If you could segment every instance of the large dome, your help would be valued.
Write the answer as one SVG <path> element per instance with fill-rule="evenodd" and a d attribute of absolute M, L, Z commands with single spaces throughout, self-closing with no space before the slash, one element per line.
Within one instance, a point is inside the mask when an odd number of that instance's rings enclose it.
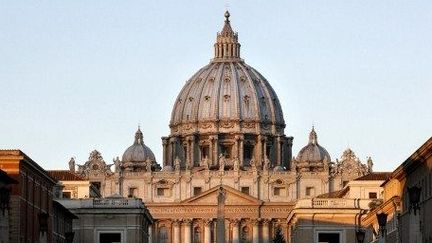
<path fill-rule="evenodd" d="M 206 133 L 216 131 L 225 133 L 234 132 L 244 132 L 257 134 L 262 133 L 282 134 L 285 126 L 281 105 L 275 92 L 267 80 L 256 70 L 244 62 L 240 57 L 240 46 L 237 33 L 232 30 L 229 19 L 229 13 L 224 14 L 226 18 L 224 28 L 217 36 L 217 41 L 215 45 L 215 58 L 207 65 L 194 74 L 185 84 L 177 98 L 172 112 L 170 124 L 172 134 L 179 134 Z"/>
<path fill-rule="evenodd" d="M 173 107 L 170 123 L 170 135 L 162 138 L 163 146 L 163 164 L 168 170 L 174 168 L 184 170 L 197 168 L 214 170 L 240 168 L 246 170 L 252 168 L 289 168 L 292 155 L 292 137 L 286 137 L 284 133 L 285 124 L 280 103 L 275 92 L 267 80 L 255 69 L 245 63 L 240 57 L 240 45 L 238 41 L 238 34 L 232 30 L 229 19 L 230 14 L 226 11 L 224 25 L 222 31 L 217 33 L 216 43 L 214 45 L 214 57 L 209 64 L 197 71 L 186 83 L 180 92 Z M 269 166 L 264 163 L 270 161 Z"/>

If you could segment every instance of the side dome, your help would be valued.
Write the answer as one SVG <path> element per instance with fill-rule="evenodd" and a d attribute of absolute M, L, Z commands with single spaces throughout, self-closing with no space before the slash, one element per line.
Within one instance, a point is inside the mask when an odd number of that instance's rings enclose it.
<path fill-rule="evenodd" d="M 152 163 L 156 163 L 155 157 L 153 153 L 150 148 L 145 145 L 143 139 L 143 135 L 139 127 L 137 131 L 135 134 L 135 140 L 133 144 L 133 145 L 128 148 L 127 148 L 122 157 L 122 161 L 123 163 L 127 162 L 138 163 L 145 163 L 149 159 Z"/>
<path fill-rule="evenodd" d="M 186 83 L 177 97 L 171 115 L 170 126 L 172 135 L 200 133 L 213 133 L 217 131 L 225 133 L 250 133 L 254 134 L 269 133 L 282 136 L 285 125 L 282 109 L 277 95 L 267 80 L 255 69 L 247 64 L 240 57 L 240 45 L 238 41 L 238 34 L 231 29 L 228 11 L 226 12 L 224 28 L 217 35 L 216 43 L 214 45 L 215 55 L 211 62 L 193 75 Z"/>
<path fill-rule="evenodd" d="M 313 126 L 309 136 L 309 142 L 306 146 L 301 149 L 296 158 L 296 165 L 298 169 L 305 170 L 312 170 L 319 169 L 328 168 L 328 166 L 331 161 L 330 155 L 325 148 L 319 145 L 317 139 L 317 134 L 315 130 Z"/>

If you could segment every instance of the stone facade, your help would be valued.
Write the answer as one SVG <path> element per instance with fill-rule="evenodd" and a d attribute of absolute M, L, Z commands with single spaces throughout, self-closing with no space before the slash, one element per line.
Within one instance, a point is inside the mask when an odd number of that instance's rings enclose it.
<path fill-rule="evenodd" d="M 75 232 L 74 243 L 100 242 L 117 242 L 121 243 L 136 242 L 148 243 L 151 238 L 148 231 L 152 222 L 152 218 L 148 211 L 140 199 L 124 198 L 120 196 L 113 196 L 108 198 L 80 199 L 73 200 L 67 199 L 58 199 L 57 201 L 74 213 L 78 218 L 73 221 L 73 231 Z"/>
<path fill-rule="evenodd" d="M 362 164 L 351 149 L 346 150 L 340 160 L 332 161 L 327 151 L 319 144 L 316 130 L 312 129 L 309 142 L 293 159 L 292 152 L 293 138 L 285 135 L 285 124 L 280 103 L 275 92 L 268 81 L 257 71 L 240 58 L 240 46 L 237 34 L 232 29 L 227 11 L 223 30 L 217 34 L 214 58 L 188 80 L 175 101 L 170 122 L 170 135 L 162 138 L 163 154 L 163 167 L 159 166 L 152 151 L 145 144 L 141 128 L 136 132 L 133 144 L 126 150 L 121 158 L 115 158 L 112 164 L 107 164 L 98 151 L 92 151 L 88 161 L 78 166 L 76 174 L 83 177 L 99 188 L 103 197 L 116 193 L 126 197 L 141 198 L 155 219 L 150 231 L 153 242 L 270 242 L 275 236 L 289 238 L 287 219 L 298 199 L 308 198 L 342 189 L 351 180 L 372 172 L 372 161 Z M 69 167 L 73 172 L 76 166 L 74 161 Z M 109 168 L 114 166 L 114 172 Z"/>
<path fill-rule="evenodd" d="M 407 159 L 397 168 L 393 171 L 390 178 L 383 183 L 384 195 L 384 202 L 373 210 L 371 210 L 363 220 L 362 224 L 366 229 L 367 235 L 366 242 L 410 242 L 415 243 L 428 242 L 432 242 L 432 150 L 432 136 Z M 421 188 L 418 208 L 414 205 L 410 203 L 408 189 L 415 186 Z M 387 221 L 385 233 L 380 233 L 376 215 L 378 213 L 387 213 Z"/>

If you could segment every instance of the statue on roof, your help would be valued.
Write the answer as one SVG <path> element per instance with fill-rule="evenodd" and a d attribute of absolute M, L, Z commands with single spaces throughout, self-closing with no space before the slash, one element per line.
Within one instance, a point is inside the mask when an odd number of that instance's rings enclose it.
<path fill-rule="evenodd" d="M 71 157 L 70 161 L 69 159 L 69 169 L 71 172 L 75 172 L 75 165 L 76 163 L 74 157 Z"/>

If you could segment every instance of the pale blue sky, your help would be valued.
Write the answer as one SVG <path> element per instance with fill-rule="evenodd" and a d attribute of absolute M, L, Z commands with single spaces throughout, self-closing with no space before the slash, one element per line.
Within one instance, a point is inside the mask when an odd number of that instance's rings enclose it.
<path fill-rule="evenodd" d="M 45 168 L 67 168 L 67 161 L 74 155 L 79 163 L 85 162 L 91 150 L 98 149 L 108 163 L 116 156 L 121 156 L 125 149 L 132 144 L 137 125 L 141 123 L 145 143 L 150 147 L 161 163 L 161 137 L 169 134 L 168 125 L 172 106 L 176 96 L 187 79 L 212 58 L 216 32 L 222 28 L 226 1 L 77 1 L 0 1 L 0 148 L 16 148 L 22 150 Z M 333 159 L 339 157 L 349 145 L 363 161 L 369 154 L 374 160 L 376 170 L 392 170 L 402 162 L 432 135 L 432 112 L 429 99 L 432 95 L 432 1 L 367 1 L 328 0 L 316 1 L 239 1 L 230 1 L 232 26 L 239 34 L 243 58 L 267 78 L 279 96 L 287 125 L 285 133 L 294 137 L 294 155 L 306 144 L 311 125 L 315 124 L 320 144 L 327 148 Z"/>

